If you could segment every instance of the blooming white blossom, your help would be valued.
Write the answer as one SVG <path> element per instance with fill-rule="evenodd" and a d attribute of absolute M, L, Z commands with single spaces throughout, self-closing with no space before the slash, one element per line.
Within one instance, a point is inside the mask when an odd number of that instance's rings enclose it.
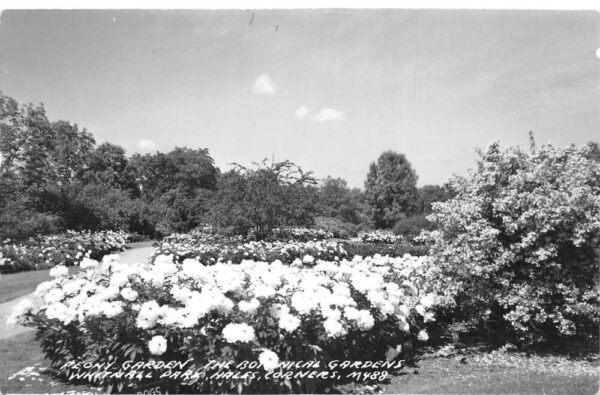
<path fill-rule="evenodd" d="M 360 310 L 358 316 L 356 320 L 357 324 L 361 330 L 365 331 L 369 330 L 373 328 L 375 322 L 373 317 L 369 311 L 367 310 Z"/>
<path fill-rule="evenodd" d="M 428 331 L 422 330 L 417 334 L 417 339 L 420 341 L 424 342 L 428 340 L 429 338 L 429 336 L 427 332 Z"/>
<path fill-rule="evenodd" d="M 249 301 L 245 301 L 243 300 L 239 302 L 238 307 L 241 311 L 246 313 L 250 315 L 255 315 L 257 311 L 257 310 L 260 306 L 260 303 L 258 299 L 254 298 L 253 298 Z"/>
<path fill-rule="evenodd" d="M 80 263 L 79 265 L 81 269 L 85 270 L 92 269 L 98 267 L 99 263 L 96 261 L 86 257 L 84 257 Z"/>
<path fill-rule="evenodd" d="M 279 321 L 278 323 L 279 327 L 286 331 L 290 333 L 294 332 L 300 325 L 301 323 L 300 319 L 295 316 L 291 314 L 284 314 L 279 317 Z"/>
<path fill-rule="evenodd" d="M 243 323 L 238 324 L 230 323 L 223 330 L 223 336 L 227 342 L 231 343 L 240 342 L 245 343 L 252 342 L 255 338 L 255 333 L 253 328 L 247 324 Z"/>
<path fill-rule="evenodd" d="M 152 338 L 148 343 L 148 347 L 151 354 L 156 355 L 161 355 L 165 353 L 167 349 L 167 341 L 163 336 L 157 335 Z"/>
<path fill-rule="evenodd" d="M 120 293 L 123 298 L 131 302 L 136 300 L 138 296 L 138 292 L 129 287 L 125 288 L 123 288 Z"/>
<path fill-rule="evenodd" d="M 154 327 L 159 318 L 161 311 L 161 309 L 157 302 L 153 300 L 142 303 L 136 322 L 137 327 L 143 329 L 149 329 Z"/>
<path fill-rule="evenodd" d="M 261 353 L 258 358 L 263 368 L 267 371 L 272 371 L 278 367 L 279 365 L 279 359 L 277 355 L 277 354 L 272 351 L 266 349 L 261 352 Z"/>
<path fill-rule="evenodd" d="M 7 325 L 11 326 L 15 326 L 21 322 L 22 317 L 26 314 L 30 312 L 34 309 L 34 306 L 30 299 L 23 299 L 16 305 L 14 307 L 11 313 L 7 318 Z"/>
<path fill-rule="evenodd" d="M 60 266 L 56 266 L 51 269 L 50 268 L 49 275 L 52 277 L 64 277 L 68 275 L 68 269 L 67 267 L 63 265 L 58 265 Z"/>
<path fill-rule="evenodd" d="M 286 305 L 278 303 L 273 303 L 270 308 L 270 313 L 273 318 L 280 318 L 281 316 L 288 315 L 290 311 L 289 307 Z"/>
<path fill-rule="evenodd" d="M 326 332 L 329 337 L 339 337 L 345 335 L 347 332 L 344 328 L 340 321 L 334 318 L 329 318 L 324 321 L 323 326 Z"/>

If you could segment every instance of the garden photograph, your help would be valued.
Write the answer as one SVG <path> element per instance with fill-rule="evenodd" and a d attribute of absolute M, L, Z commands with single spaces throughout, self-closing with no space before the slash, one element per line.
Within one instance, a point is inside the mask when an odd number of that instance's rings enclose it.
<path fill-rule="evenodd" d="M 0 394 L 598 394 L 600 387 L 600 13 L 592 10 L 535 10 L 367 8 L 363 8 L 219 9 L 4 9 L 0 14 Z"/>

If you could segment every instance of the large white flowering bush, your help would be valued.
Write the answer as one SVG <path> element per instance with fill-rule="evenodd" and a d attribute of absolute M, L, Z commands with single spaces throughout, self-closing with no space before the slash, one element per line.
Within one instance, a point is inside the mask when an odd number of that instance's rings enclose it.
<path fill-rule="evenodd" d="M 207 366 L 210 360 L 229 361 L 256 361 L 264 371 L 273 371 L 283 362 L 345 360 L 385 360 L 386 351 L 408 340 L 427 341 L 427 333 L 422 330 L 424 323 L 434 319 L 430 309 L 436 300 L 433 296 L 421 294 L 405 274 L 424 264 L 425 258 L 356 257 L 351 261 L 317 261 L 313 267 L 298 267 L 275 261 L 270 263 L 244 260 L 240 264 L 218 263 L 209 267 L 191 258 L 177 264 L 171 256 L 158 256 L 152 264 L 123 265 L 110 255 L 100 263 L 87 259 L 81 264 L 85 271 L 70 277 L 59 267 L 52 273 L 56 278 L 39 286 L 37 291 L 45 303 L 37 308 L 25 303 L 19 306 L 11 319 L 15 322 L 36 327 L 38 339 L 55 367 L 60 367 L 69 361 L 119 364 L 125 361 L 163 361 L 192 359 L 198 374 L 184 381 L 179 390 L 186 392 L 258 391 L 265 392 L 300 390 L 301 381 L 287 379 L 257 380 L 212 378 Z M 139 387 L 144 380 L 123 377 L 119 379 L 95 377 L 95 384 L 106 386 L 121 384 L 120 389 L 127 391 Z M 159 384 L 163 390 L 171 390 L 182 381 L 165 379 Z M 67 368 L 60 372 L 68 378 L 74 370 Z"/>
<path fill-rule="evenodd" d="M 592 158 L 591 146 L 559 148 L 549 145 L 527 151 L 516 148 L 501 151 L 497 143 L 493 143 L 482 156 L 478 168 L 467 177 L 455 179 L 452 184 L 458 195 L 449 201 L 433 204 L 433 214 L 427 218 L 436 223 L 439 229 L 430 233 L 432 263 L 427 284 L 440 293 L 457 318 L 500 320 L 506 329 L 522 341 L 552 340 L 562 336 L 583 335 L 597 336 L 600 319 L 599 280 L 600 212 L 600 162 Z"/>
<path fill-rule="evenodd" d="M 9 273 L 18 271 L 46 269 L 58 265 L 70 266 L 78 263 L 85 257 L 98 259 L 105 255 L 115 251 L 123 250 L 129 238 L 129 234 L 121 231 L 103 231 L 93 232 L 83 231 L 79 232 L 73 231 L 68 231 L 60 234 L 42 236 L 19 242 L 7 239 L 0 242 L 0 273 Z"/>

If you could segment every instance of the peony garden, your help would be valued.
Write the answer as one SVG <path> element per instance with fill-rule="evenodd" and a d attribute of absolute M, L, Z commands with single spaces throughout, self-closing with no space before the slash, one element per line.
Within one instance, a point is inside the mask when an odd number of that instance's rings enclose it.
<path fill-rule="evenodd" d="M 406 156 L 388 150 L 371 164 L 363 190 L 349 188 L 343 179 L 318 179 L 289 161 L 260 163 L 221 172 L 205 149 L 178 148 L 171 152 L 126 157 L 122 148 L 107 143 L 96 146 L 92 136 L 68 124 L 46 122 L 43 108 L 29 107 L 22 111 L 12 99 L 2 96 L 2 134 L 31 140 L 29 146 L 10 146 L 11 139 L 0 140 L 3 157 L 1 177 L 0 264 L 3 304 L 11 307 L 4 328 L 21 328 L 0 340 L 0 348 L 6 356 L 0 381 L 2 392 L 205 393 L 457 393 L 468 387 L 475 393 L 535 393 L 539 392 L 594 393 L 598 388 L 598 338 L 600 318 L 600 149 L 597 142 L 576 146 L 536 145 L 532 135 L 529 149 L 489 144 L 468 174 L 454 177 L 446 185 L 416 187 L 416 174 Z M 56 137 L 51 144 L 29 126 L 33 116 Z M 128 258 L 141 244 L 146 252 L 142 257 Z M 487 384 L 486 379 L 501 386 L 496 392 Z"/>

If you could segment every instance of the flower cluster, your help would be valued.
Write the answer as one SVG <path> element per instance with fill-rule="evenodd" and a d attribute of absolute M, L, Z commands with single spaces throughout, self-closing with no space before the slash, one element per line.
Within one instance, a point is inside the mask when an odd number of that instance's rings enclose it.
<path fill-rule="evenodd" d="M 279 228 L 274 230 L 274 237 L 279 240 L 311 241 L 315 241 L 333 238 L 334 237 L 333 233 L 325 229 L 317 228 Z"/>
<path fill-rule="evenodd" d="M 400 235 L 395 235 L 394 233 L 387 231 L 378 230 L 360 234 L 361 241 L 369 243 L 380 244 L 394 244 L 403 241 L 404 238 Z"/>
<path fill-rule="evenodd" d="M 438 225 L 438 229 L 428 233 L 427 237 L 432 244 L 430 253 L 435 264 L 430 268 L 428 285 L 436 287 L 450 309 L 460 301 L 460 311 L 468 311 L 475 322 L 487 317 L 503 322 L 510 331 L 516 334 L 515 340 L 528 343 L 572 335 L 597 337 L 600 320 L 600 295 L 598 291 L 598 262 L 600 254 L 600 164 L 592 146 L 562 148 L 546 145 L 528 152 L 516 147 L 502 152 L 498 143 L 492 143 L 482 155 L 479 167 L 466 177 L 453 179 L 452 185 L 457 197 L 445 202 L 433 204 L 433 212 L 428 219 Z"/>
<path fill-rule="evenodd" d="M 119 263 L 115 255 L 104 257 L 101 263 L 87 260 L 81 264 L 87 270 L 70 277 L 61 266 L 53 270 L 54 280 L 41 284 L 36 291 L 45 304 L 37 308 L 23 304 L 12 321 L 36 326 L 45 345 L 45 349 L 57 365 L 68 359 L 80 360 L 84 356 L 95 355 L 95 362 L 141 358 L 193 359 L 198 368 L 213 359 L 256 360 L 268 371 L 275 369 L 280 361 L 385 358 L 386 351 L 411 338 L 415 341 L 427 341 L 423 324 L 434 319 L 431 310 L 436 297 L 420 294 L 412 281 L 402 274 L 426 258 L 355 257 L 351 260 L 332 261 L 316 260 L 313 267 L 285 265 L 280 261 L 268 262 L 244 260 L 240 264 L 222 263 L 206 266 L 191 258 L 177 264 L 173 256 L 157 256 L 152 264 L 127 265 Z M 190 390 L 215 390 L 209 380 L 198 379 L 188 383 Z M 69 348 L 69 344 L 86 344 L 87 349 Z M 260 385 L 246 381 L 242 385 Z"/>
<path fill-rule="evenodd" d="M 19 271 L 45 269 L 59 265 L 69 266 L 79 263 L 84 257 L 93 258 L 99 258 L 106 254 L 123 249 L 129 238 L 127 233 L 120 231 L 79 232 L 67 231 L 67 232 L 55 235 L 40 236 L 35 238 L 31 238 L 25 241 L 17 242 L 7 239 L 0 242 L 0 273 L 7 273 Z"/>
<path fill-rule="evenodd" d="M 220 262 L 228 262 L 239 263 L 243 260 L 270 261 L 278 260 L 286 264 L 313 265 L 317 259 L 337 261 L 348 257 L 348 253 L 341 244 L 333 241 L 309 241 L 305 242 L 291 241 L 284 242 L 280 241 L 271 242 L 259 241 L 239 242 L 231 239 L 223 242 L 206 242 L 202 239 L 198 240 L 192 236 L 181 236 L 172 237 L 162 241 L 155 251 L 152 259 L 162 255 L 173 255 L 179 263 L 187 259 L 195 259 L 206 265 L 210 265 Z"/>

